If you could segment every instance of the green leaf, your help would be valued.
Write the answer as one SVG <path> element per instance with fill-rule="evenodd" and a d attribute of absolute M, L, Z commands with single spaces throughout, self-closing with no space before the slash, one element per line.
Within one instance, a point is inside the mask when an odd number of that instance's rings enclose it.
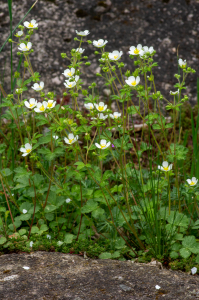
<path fill-rule="evenodd" d="M 79 170 L 83 168 L 84 166 L 85 168 L 85 164 L 82 162 L 77 162 L 73 165 L 77 165 L 77 170 Z"/>
<path fill-rule="evenodd" d="M 39 228 L 36 226 L 32 226 L 31 230 L 31 234 L 35 234 L 39 232 Z"/>
<path fill-rule="evenodd" d="M 93 211 L 97 209 L 98 205 L 98 203 L 93 201 L 94 200 L 88 200 L 86 204 L 87 205 L 85 205 L 81 208 L 81 212 L 84 213 L 88 213 Z"/>
<path fill-rule="evenodd" d="M 49 213 L 57 209 L 58 208 L 54 205 L 47 205 L 44 210 L 44 213 Z"/>
<path fill-rule="evenodd" d="M 112 175 L 113 177 L 113 172 L 109 170 L 106 170 L 103 175 L 102 180 L 103 181 L 107 181 L 105 180 L 111 179 Z"/>
<path fill-rule="evenodd" d="M 112 255 L 112 254 L 108 252 L 104 252 L 100 254 L 99 257 L 101 259 L 111 259 Z"/>
<path fill-rule="evenodd" d="M 47 231 L 49 229 L 47 225 L 46 224 L 42 224 L 40 228 L 40 231 Z"/>
<path fill-rule="evenodd" d="M 47 135 L 45 136 L 44 136 L 40 138 L 39 138 L 38 142 L 41 144 L 45 144 L 51 142 L 51 135 Z"/>
<path fill-rule="evenodd" d="M 190 248 L 194 247 L 196 243 L 196 239 L 195 236 L 187 236 L 183 239 L 182 244 L 184 248 Z"/>
<path fill-rule="evenodd" d="M 0 207 L 0 212 L 6 212 L 6 208 L 4 207 Z"/>
<path fill-rule="evenodd" d="M 96 210 L 92 211 L 92 217 L 96 219 L 100 219 L 104 217 L 105 213 L 105 210 L 101 208 L 98 207 Z"/>
<path fill-rule="evenodd" d="M 13 172 L 8 168 L 4 168 L 6 169 L 3 169 L 0 171 L 3 177 L 5 177 L 10 176 Z"/>
<path fill-rule="evenodd" d="M 175 125 L 172 123 L 168 123 L 170 124 L 166 124 L 165 128 L 171 128 Z"/>
<path fill-rule="evenodd" d="M 118 185 L 120 186 L 116 185 L 112 188 L 111 188 L 110 192 L 111 190 L 111 193 L 117 192 L 117 193 L 122 191 L 123 185 L 123 184 Z"/>
<path fill-rule="evenodd" d="M 119 258 L 120 256 L 120 252 L 119 251 L 115 251 L 112 255 L 112 258 Z"/>
<path fill-rule="evenodd" d="M 26 232 L 26 229 L 21 229 L 18 231 L 21 237 L 22 235 L 26 234 L 27 230 Z"/>
<path fill-rule="evenodd" d="M 170 257 L 174 259 L 177 259 L 179 256 L 177 252 L 175 251 L 171 251 L 170 253 Z"/>
<path fill-rule="evenodd" d="M 5 237 L 1 237 L 0 240 L 0 245 L 4 244 L 7 240 Z"/>
<path fill-rule="evenodd" d="M 168 150 L 167 159 L 168 160 L 172 162 L 174 161 L 174 157 L 175 158 L 178 160 L 185 160 L 188 152 L 188 149 L 182 145 L 174 144 L 176 145 L 172 144 L 170 145 L 171 155 L 169 151 Z"/>
<path fill-rule="evenodd" d="M 197 220 L 192 227 L 192 229 L 199 229 L 199 220 Z"/>
<path fill-rule="evenodd" d="M 72 243 L 72 241 L 75 236 L 75 235 L 68 233 L 67 234 L 66 233 L 64 237 L 64 241 L 67 245 L 68 244 Z"/>
<path fill-rule="evenodd" d="M 122 237 L 118 237 L 115 241 L 115 247 L 116 249 L 120 249 L 124 247 L 125 246 L 125 242 L 123 238 Z"/>
<path fill-rule="evenodd" d="M 191 255 L 191 251 L 185 248 L 181 248 L 180 251 L 180 253 L 183 258 L 187 258 Z"/>
<path fill-rule="evenodd" d="M 132 115 L 139 113 L 139 106 L 130 106 L 128 109 L 128 113 Z"/>
<path fill-rule="evenodd" d="M 52 221 L 54 218 L 54 214 L 52 213 L 47 213 L 46 215 L 45 213 L 45 217 L 48 221 Z"/>
<path fill-rule="evenodd" d="M 196 257 L 196 260 L 195 258 L 196 263 L 198 263 L 199 265 L 199 253 Z"/>
<path fill-rule="evenodd" d="M 24 214 L 20 215 L 20 220 L 23 221 L 29 220 L 31 218 L 31 214 L 25 213 L 27 214 Z"/>

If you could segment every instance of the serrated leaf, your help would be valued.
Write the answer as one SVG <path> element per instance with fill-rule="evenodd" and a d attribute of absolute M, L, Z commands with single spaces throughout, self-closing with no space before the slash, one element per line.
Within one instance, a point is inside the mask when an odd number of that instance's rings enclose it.
<path fill-rule="evenodd" d="M 6 208 L 4 207 L 0 207 L 0 212 L 6 212 Z"/>
<path fill-rule="evenodd" d="M 0 240 L 0 245 L 4 244 L 7 240 L 5 237 L 1 237 Z"/>
<path fill-rule="evenodd" d="M 170 257 L 174 259 L 178 258 L 179 256 L 177 252 L 175 251 L 171 251 L 170 253 Z"/>
<path fill-rule="evenodd" d="M 182 242 L 183 247 L 185 248 L 189 248 L 194 247 L 196 243 L 196 239 L 195 236 L 188 236 L 184 237 L 184 238 Z"/>
<path fill-rule="evenodd" d="M 181 248 L 180 250 L 180 254 L 183 258 L 187 258 L 191 255 L 191 251 L 185 248 Z"/>
<path fill-rule="evenodd" d="M 115 251 L 112 255 L 112 258 L 119 258 L 120 256 L 120 252 L 119 251 Z"/>
<path fill-rule="evenodd" d="M 40 231 L 47 231 L 49 229 L 47 225 L 46 224 L 42 224 L 40 228 Z"/>
<path fill-rule="evenodd" d="M 22 235 L 26 234 L 27 230 L 26 232 L 26 229 L 21 229 L 18 231 L 21 237 Z"/>
<path fill-rule="evenodd" d="M 81 208 L 81 212 L 84 213 L 88 213 L 94 211 L 96 208 L 97 210 L 98 204 L 98 203 L 92 200 L 88 200 L 86 204 Z"/>
<path fill-rule="evenodd" d="M 104 252 L 100 254 L 99 257 L 101 259 L 111 259 L 112 255 L 112 254 L 108 252 Z"/>
<path fill-rule="evenodd" d="M 4 168 L 6 169 L 2 169 L 0 172 L 1 172 L 2 176 L 6 177 L 11 175 L 13 172 L 8 168 Z"/>
<path fill-rule="evenodd" d="M 72 242 L 72 241 L 75 236 L 72 234 L 69 233 L 65 234 L 64 238 L 64 242 L 67 244 L 73 243 Z"/>
<path fill-rule="evenodd" d="M 44 213 L 49 213 L 57 209 L 58 208 L 54 205 L 47 205 L 44 210 Z"/>
<path fill-rule="evenodd" d="M 23 221 L 29 220 L 31 218 L 31 214 L 25 213 L 27 214 L 24 214 L 20 215 L 20 220 Z"/>

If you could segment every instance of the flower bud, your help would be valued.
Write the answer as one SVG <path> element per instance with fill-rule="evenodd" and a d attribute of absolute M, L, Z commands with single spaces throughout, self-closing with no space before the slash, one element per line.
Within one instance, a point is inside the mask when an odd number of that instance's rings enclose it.
<path fill-rule="evenodd" d="M 87 39 L 88 44 L 92 44 L 92 41 L 88 40 Z"/>
<path fill-rule="evenodd" d="M 26 37 L 24 38 L 29 39 L 30 37 L 30 35 L 26 35 Z"/>
<path fill-rule="evenodd" d="M 17 52 L 17 55 L 21 55 L 22 53 L 21 52 Z"/>
<path fill-rule="evenodd" d="M 23 115 L 27 115 L 27 112 L 24 112 Z"/>
<path fill-rule="evenodd" d="M 67 93 L 65 92 L 64 91 L 63 96 L 67 96 Z"/>
<path fill-rule="evenodd" d="M 26 69 L 29 65 L 28 62 L 24 61 L 24 66 Z"/>
<path fill-rule="evenodd" d="M 78 41 L 78 38 L 76 37 L 75 36 L 74 41 Z"/>
<path fill-rule="evenodd" d="M 88 59 L 88 56 L 84 56 L 83 59 Z"/>
<path fill-rule="evenodd" d="M 92 64 L 90 62 L 86 62 L 85 64 L 86 66 L 90 66 Z"/>
<path fill-rule="evenodd" d="M 16 71 L 14 74 L 14 78 L 19 78 L 20 77 L 20 73 Z"/>
<path fill-rule="evenodd" d="M 93 86 L 91 87 L 95 87 L 96 85 L 96 83 L 94 81 L 91 85 Z"/>
<path fill-rule="evenodd" d="M 9 39 L 8 42 L 11 43 L 12 43 L 12 39 Z"/>
<path fill-rule="evenodd" d="M 94 52 L 95 56 L 96 55 L 100 53 L 97 51 Z"/>
<path fill-rule="evenodd" d="M 100 73 L 96 73 L 96 77 L 97 76 L 101 77 L 102 75 Z"/>
<path fill-rule="evenodd" d="M 68 57 L 67 56 L 66 53 L 61 53 L 61 57 L 64 58 Z"/>
<path fill-rule="evenodd" d="M 82 93 L 85 97 L 88 93 L 88 91 L 86 90 L 82 90 Z"/>

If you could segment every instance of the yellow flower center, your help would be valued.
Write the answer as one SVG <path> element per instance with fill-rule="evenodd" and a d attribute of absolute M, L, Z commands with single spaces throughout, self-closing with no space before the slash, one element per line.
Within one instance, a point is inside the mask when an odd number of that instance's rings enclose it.
<path fill-rule="evenodd" d="M 69 120 L 68 123 L 71 124 L 72 124 L 72 120 Z"/>
<path fill-rule="evenodd" d="M 32 108 L 34 105 L 35 104 L 30 104 L 30 108 Z"/>
<path fill-rule="evenodd" d="M 99 111 L 103 111 L 104 110 L 104 106 L 99 106 L 98 109 Z"/>
<path fill-rule="evenodd" d="M 50 108 L 52 107 L 53 103 L 48 103 L 47 107 Z"/>
<path fill-rule="evenodd" d="M 92 109 L 92 106 L 90 106 L 90 109 Z"/>
<path fill-rule="evenodd" d="M 72 73 L 70 72 L 67 73 L 68 76 L 72 76 Z"/>
<path fill-rule="evenodd" d="M 117 59 L 118 55 L 116 55 L 115 54 L 114 59 Z"/>
<path fill-rule="evenodd" d="M 71 89 L 72 85 L 72 84 L 68 84 L 68 85 Z"/>
<path fill-rule="evenodd" d="M 74 139 L 69 139 L 69 143 L 71 144 L 72 143 Z"/>
<path fill-rule="evenodd" d="M 136 86 L 136 81 L 133 81 L 131 84 L 131 85 Z"/>
<path fill-rule="evenodd" d="M 102 43 L 103 42 L 98 42 L 98 45 L 101 45 Z"/>
<path fill-rule="evenodd" d="M 168 171 L 169 168 L 168 167 L 164 167 L 162 168 L 166 171 Z"/>
<path fill-rule="evenodd" d="M 117 119 L 119 117 L 116 115 L 113 117 Z"/>
<path fill-rule="evenodd" d="M 31 149 L 26 149 L 26 152 L 29 153 L 31 152 Z"/>
<path fill-rule="evenodd" d="M 28 27 L 31 28 L 33 28 L 35 26 L 31 23 L 29 23 Z"/>
<path fill-rule="evenodd" d="M 187 66 L 184 64 L 181 66 L 184 68 Z"/>
<path fill-rule="evenodd" d="M 139 53 L 140 49 L 139 51 L 136 47 L 134 51 L 135 54 L 139 54 Z"/>
<path fill-rule="evenodd" d="M 42 86 L 39 86 L 40 89 L 42 89 Z"/>
<path fill-rule="evenodd" d="M 40 111 L 44 111 L 45 109 L 46 108 L 42 105 L 40 108 Z"/>
<path fill-rule="evenodd" d="M 28 46 L 25 46 L 26 49 L 29 50 Z"/>
<path fill-rule="evenodd" d="M 101 146 L 101 149 L 105 148 L 106 146 L 107 145 L 103 144 L 99 146 Z"/>
<path fill-rule="evenodd" d="M 195 182 L 191 181 L 190 185 L 195 185 Z"/>

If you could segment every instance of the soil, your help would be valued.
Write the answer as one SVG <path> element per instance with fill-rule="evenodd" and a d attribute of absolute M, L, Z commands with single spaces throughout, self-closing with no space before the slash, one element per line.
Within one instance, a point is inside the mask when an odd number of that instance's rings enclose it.
<path fill-rule="evenodd" d="M 91 30 L 88 39 L 93 41 L 100 38 L 109 40 L 105 51 L 122 50 L 123 54 L 122 59 L 125 63 L 125 69 L 135 70 L 135 68 L 128 54 L 129 47 L 141 43 L 142 45 L 153 46 L 157 52 L 154 59 L 159 63 L 154 72 L 157 90 L 160 90 L 168 98 L 170 90 L 176 90 L 173 86 L 176 82 L 174 74 L 178 72 L 177 59 L 177 51 L 181 59 L 186 59 L 188 66 L 196 69 L 196 73 L 189 75 L 186 82 L 187 88 L 186 92 L 192 105 L 197 102 L 196 91 L 197 76 L 199 69 L 199 39 L 198 35 L 199 23 L 199 0 L 106 0 L 101 1 L 91 0 L 39 0 L 25 20 L 37 19 L 39 26 L 38 30 L 32 39 L 34 52 L 30 57 L 34 71 L 39 71 L 45 84 L 45 91 L 55 91 L 59 100 L 64 90 L 64 82 L 65 78 L 62 74 L 69 62 L 61 58 L 60 53 L 65 52 L 70 56 L 70 49 L 78 47 L 78 42 L 73 41 L 76 36 L 75 30 Z M 83 66 L 81 78 L 85 84 L 83 88 L 87 88 L 89 83 L 94 81 L 98 83 L 100 96 L 107 96 L 107 89 L 103 87 L 104 81 L 100 78 L 95 76 L 95 73 L 100 71 L 98 56 L 94 55 L 95 47 L 86 43 L 82 47 L 86 49 L 84 54 L 88 56 L 91 63 L 91 67 Z M 10 94 L 10 47 L 9 42 L 0 55 L 0 74 L 6 91 Z M 34 2 L 34 0 L 15 0 L 13 4 L 13 29 L 18 23 Z M 0 0 L 0 28 L 1 42 L 5 41 L 9 33 L 9 20 L 8 7 L 4 0 Z M 18 64 L 19 58 L 16 54 L 18 45 L 13 44 L 14 61 L 14 72 Z M 24 94 L 24 98 L 38 95 L 31 88 Z"/>
<path fill-rule="evenodd" d="M 92 300 L 90 299 L 108 300 L 112 299 L 119 300 L 145 300 L 149 299 L 158 300 L 164 299 L 177 300 L 199 299 L 199 275 L 189 275 L 179 271 L 174 271 L 160 268 L 156 265 L 135 263 L 128 261 L 101 260 L 85 259 L 77 255 L 73 255 L 56 252 L 43 252 L 40 251 L 32 253 L 10 254 L 0 256 L 0 299 L 13 300 L 57 300 Z M 157 284 L 161 289 L 156 289 Z M 30 267 L 26 270 L 22 267 Z"/>

